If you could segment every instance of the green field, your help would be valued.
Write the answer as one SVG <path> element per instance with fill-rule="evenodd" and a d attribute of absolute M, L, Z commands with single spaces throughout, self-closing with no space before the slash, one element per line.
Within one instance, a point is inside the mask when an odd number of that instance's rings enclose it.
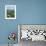
<path fill-rule="evenodd" d="M 10 18 L 12 17 L 13 19 L 15 16 L 15 11 L 13 10 L 9 10 L 8 8 L 7 13 L 7 17 Z"/>

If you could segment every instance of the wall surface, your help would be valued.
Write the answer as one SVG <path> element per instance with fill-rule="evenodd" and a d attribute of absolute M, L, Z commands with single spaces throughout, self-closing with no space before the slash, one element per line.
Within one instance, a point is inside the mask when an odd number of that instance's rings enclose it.
<path fill-rule="evenodd" d="M 16 32 L 16 35 L 18 31 L 17 28 L 17 24 L 46 24 L 46 0 L 0 0 L 0 44 L 4 44 L 8 43 L 8 39 L 7 39 L 9 32 L 14 32 L 12 31 Z M 12 4 L 12 5 L 16 4 L 16 20 L 6 20 L 5 17 L 5 5 L 7 4 Z M 16 42 L 17 44 L 17 39 Z"/>
<path fill-rule="evenodd" d="M 5 5 L 16 5 L 16 0 L 0 0 L 0 44 L 7 44 L 9 42 L 8 37 L 9 33 L 12 32 L 16 32 L 17 35 L 17 28 L 16 30 L 17 26 L 17 20 L 6 20 L 5 17 Z M 17 37 L 15 42 L 17 43 Z"/>
<path fill-rule="evenodd" d="M 17 10 L 17 20 L 19 24 L 46 24 L 46 0 L 16 0 Z"/>

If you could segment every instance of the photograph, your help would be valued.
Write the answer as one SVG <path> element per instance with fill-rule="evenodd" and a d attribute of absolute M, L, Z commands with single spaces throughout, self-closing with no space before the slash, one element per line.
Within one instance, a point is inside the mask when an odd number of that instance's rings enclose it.
<path fill-rule="evenodd" d="M 41 41 L 44 41 L 45 43 L 46 39 L 46 25 L 42 25 L 34 24 L 19 24 L 18 27 L 18 41 L 20 44 L 20 46 L 24 46 L 28 44 L 28 46 L 32 46 L 30 45 L 34 42 L 38 42 L 37 43 Z"/>
<path fill-rule="evenodd" d="M 5 5 L 5 19 L 16 19 L 16 5 Z"/>

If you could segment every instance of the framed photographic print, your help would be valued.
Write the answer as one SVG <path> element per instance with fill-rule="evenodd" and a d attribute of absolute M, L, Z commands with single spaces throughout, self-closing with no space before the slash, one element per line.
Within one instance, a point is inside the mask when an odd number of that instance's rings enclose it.
<path fill-rule="evenodd" d="M 5 19 L 16 19 L 16 5 L 5 5 Z"/>
<path fill-rule="evenodd" d="M 20 41 L 24 40 L 22 41 L 26 40 L 37 41 L 46 41 L 46 24 L 18 24 L 18 42 L 22 42 Z"/>

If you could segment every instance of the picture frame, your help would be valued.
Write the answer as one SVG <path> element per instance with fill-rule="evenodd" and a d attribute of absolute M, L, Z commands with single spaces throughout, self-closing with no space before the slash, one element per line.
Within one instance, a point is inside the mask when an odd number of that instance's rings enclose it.
<path fill-rule="evenodd" d="M 5 5 L 5 19 L 16 19 L 16 5 Z"/>
<path fill-rule="evenodd" d="M 21 42 L 21 40 L 31 40 L 31 41 L 46 41 L 46 24 L 18 24 L 18 43 L 20 43 Z M 27 31 L 28 30 L 27 34 L 26 34 L 26 36 L 29 36 L 26 38 L 24 37 L 25 35 L 23 35 L 25 33 L 23 32 L 23 34 L 22 34 L 22 31 Z M 27 35 L 27 34 L 29 34 Z M 21 39 L 22 38 L 22 39 Z"/>

